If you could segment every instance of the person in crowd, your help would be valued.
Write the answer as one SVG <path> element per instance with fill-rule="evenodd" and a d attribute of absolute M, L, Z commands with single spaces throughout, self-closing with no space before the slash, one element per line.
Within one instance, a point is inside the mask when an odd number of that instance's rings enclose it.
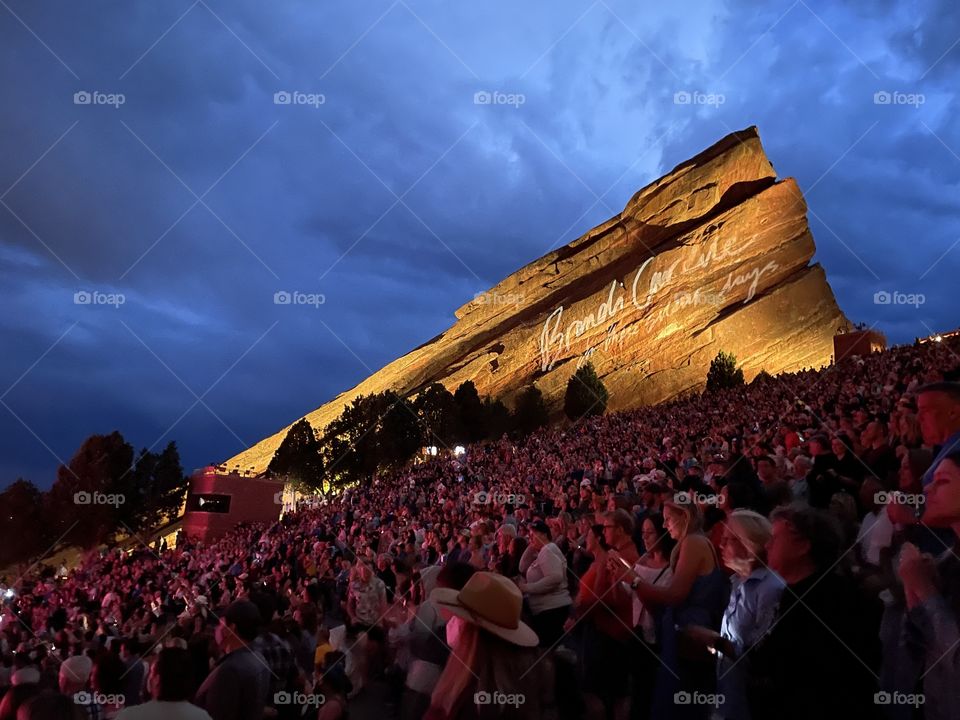
<path fill-rule="evenodd" d="M 449 655 L 449 648 L 444 640 L 446 633 L 446 621 L 435 602 L 429 597 L 434 588 L 444 588 L 459 591 L 476 571 L 471 565 L 464 563 L 452 563 L 444 566 L 438 573 L 429 575 L 430 580 L 424 580 L 426 599 L 417 610 L 409 625 L 409 644 L 411 655 L 410 667 L 406 677 L 401 706 L 401 720 L 420 720 L 429 707 L 430 698 Z"/>
<path fill-rule="evenodd" d="M 611 573 L 607 561 L 607 552 L 610 548 L 605 538 L 606 531 L 603 525 L 594 525 L 587 534 L 586 549 L 595 560 L 581 580 L 572 615 L 565 623 L 564 629 L 568 632 L 581 622 L 583 630 L 583 664 L 585 669 L 584 686 L 588 718 L 606 718 L 609 714 L 616 718 L 626 718 L 629 707 L 629 638 L 632 632 L 632 595 L 621 586 L 618 575 Z M 606 513 L 611 517 L 617 513 Z"/>
<path fill-rule="evenodd" d="M 288 642 L 281 637 L 284 633 L 283 624 L 275 618 L 276 611 L 274 599 L 268 594 L 261 592 L 252 595 L 249 599 L 256 606 L 260 620 L 259 633 L 252 645 L 253 650 L 264 659 L 269 675 L 269 687 L 267 697 L 267 704 L 276 710 L 281 717 L 290 712 L 290 707 L 277 705 L 275 699 L 279 694 L 294 691 L 297 671 L 293 653 Z"/>
<path fill-rule="evenodd" d="M 36 683 L 23 683 L 25 684 L 15 685 L 7 689 L 0 701 L 0 720 L 16 720 L 17 713 L 20 707 L 40 692 L 40 686 Z"/>
<path fill-rule="evenodd" d="M 380 553 L 377 559 L 377 570 L 376 575 L 384 584 L 386 591 L 386 598 L 388 603 L 393 602 L 394 597 L 397 585 L 397 577 L 393 568 L 394 558 L 386 553 Z"/>
<path fill-rule="evenodd" d="M 122 691 L 125 707 L 130 707 L 141 703 L 144 689 L 146 684 L 147 664 L 140 655 L 140 648 L 139 639 L 135 637 L 126 637 L 120 642 L 119 655 L 124 667 L 122 675 Z"/>
<path fill-rule="evenodd" d="M 520 620 L 523 597 L 516 585 L 502 576 L 487 572 L 476 572 L 461 589 L 436 588 L 430 597 L 447 617 L 447 634 L 451 652 L 433 692 L 425 720 L 458 720 L 462 718 L 539 718 L 543 712 L 552 691 L 549 675 L 549 661 L 542 660 L 535 650 L 539 639 L 532 628 Z"/>
<path fill-rule="evenodd" d="M 100 703 L 102 720 L 114 720 L 123 708 L 125 704 L 125 697 L 122 692 L 123 688 L 123 675 L 125 671 L 125 667 L 118 655 L 111 650 L 102 650 L 95 659 L 91 677 L 91 683 L 95 696 L 94 701 Z"/>
<path fill-rule="evenodd" d="M 754 459 L 757 475 L 761 483 L 763 498 L 763 506 L 767 511 L 784 504 L 789 504 L 792 500 L 792 494 L 789 484 L 785 480 L 781 479 L 779 470 L 773 458 L 768 455 L 761 455 Z"/>
<path fill-rule="evenodd" d="M 812 507 L 823 509 L 827 508 L 833 495 L 843 489 L 843 484 L 839 475 L 837 459 L 833 452 L 829 436 L 821 433 L 811 437 L 808 446 L 810 455 L 812 459 L 812 466 L 806 478 L 809 502 Z"/>
<path fill-rule="evenodd" d="M 922 481 L 924 488 L 932 482 L 938 465 L 941 461 L 960 447 L 960 382 L 939 382 L 922 386 L 917 393 L 917 414 L 924 443 L 929 447 L 936 448 L 936 454 Z"/>
<path fill-rule="evenodd" d="M 259 633 L 261 618 L 257 606 L 248 600 L 239 599 L 232 602 L 221 617 L 216 629 L 216 642 L 223 654 L 196 694 L 196 704 L 208 712 L 213 720 L 260 720 L 269 692 L 270 671 L 263 657 L 254 650 L 253 644 Z"/>
<path fill-rule="evenodd" d="M 355 578 L 350 584 L 347 605 L 347 613 L 351 623 L 365 629 L 369 629 L 381 622 L 388 607 L 385 583 L 373 573 L 370 565 L 360 560 L 355 567 Z"/>
<path fill-rule="evenodd" d="M 323 697 L 323 702 L 317 715 L 317 720 L 344 720 L 349 716 L 348 699 L 352 691 L 352 685 L 345 668 L 345 655 L 339 651 L 333 651 L 326 655 L 318 687 Z"/>
<path fill-rule="evenodd" d="M 786 582 L 770 630 L 760 641 L 743 651 L 752 656 L 747 691 L 751 715 L 757 718 L 777 717 L 792 720 L 808 719 L 833 720 L 877 716 L 875 701 L 879 649 L 876 632 L 879 622 L 879 606 L 862 596 L 853 581 L 835 570 L 841 555 L 841 536 L 837 521 L 824 511 L 797 504 L 774 511 L 772 519 L 771 537 L 767 545 L 768 566 Z"/>
<path fill-rule="evenodd" d="M 660 651 L 657 636 L 659 606 L 646 606 L 635 593 L 632 604 L 633 640 L 631 644 L 631 672 L 633 687 L 631 717 L 635 720 L 649 716 L 658 668 Z M 641 533 L 644 553 L 634 566 L 634 571 L 645 582 L 653 586 L 664 587 L 670 583 L 673 574 L 669 562 L 676 543 L 665 528 L 663 514 L 651 513 L 644 518 Z"/>
<path fill-rule="evenodd" d="M 147 689 L 151 699 L 145 703 L 125 708 L 118 716 L 116 720 L 211 720 L 211 716 L 204 710 L 188 702 L 195 688 L 193 682 L 188 651 L 180 648 L 168 647 L 160 650 L 150 667 L 147 678 Z"/>
<path fill-rule="evenodd" d="M 526 596 L 533 616 L 532 621 L 541 645 L 546 648 L 551 648 L 560 640 L 572 601 L 568 589 L 566 560 L 560 550 L 552 541 L 549 528 L 545 522 L 538 520 L 530 524 L 529 545 L 520 563 L 520 569 L 525 578 L 517 584 Z"/>
<path fill-rule="evenodd" d="M 85 715 L 82 708 L 70 697 L 47 689 L 35 695 L 22 704 L 17 711 L 16 720 L 84 720 Z"/>
<path fill-rule="evenodd" d="M 58 683 L 60 693 L 75 700 L 77 705 L 83 708 L 89 720 L 102 720 L 103 716 L 102 710 L 89 691 L 89 683 L 93 668 L 93 662 L 88 655 L 73 655 L 62 662 L 59 670 Z"/>
<path fill-rule="evenodd" d="M 868 423 L 861 436 L 861 442 L 862 450 L 860 454 L 860 459 L 867 471 L 868 475 L 876 479 L 883 489 L 892 489 L 896 484 L 896 476 L 899 466 L 895 451 L 888 443 L 888 432 L 886 424 L 880 420 L 876 419 Z"/>
<path fill-rule="evenodd" d="M 751 720 L 746 684 L 752 675 L 751 668 L 752 659 L 747 652 L 771 629 L 785 583 L 766 563 L 766 546 L 771 536 L 771 524 L 765 516 L 750 510 L 740 509 L 731 513 L 726 520 L 721 549 L 723 562 L 734 574 L 729 604 L 725 611 L 719 632 L 706 628 L 694 628 L 692 634 L 718 657 L 718 693 L 725 699 L 716 713 L 725 720 Z"/>
<path fill-rule="evenodd" d="M 907 620 L 907 633 L 915 642 L 915 652 L 921 665 L 925 720 L 957 720 L 960 716 L 960 707 L 955 701 L 955 689 L 960 681 L 960 561 L 956 546 L 946 548 L 938 559 L 920 552 L 915 545 L 908 543 L 903 546 L 898 565 L 898 573 L 903 583 L 908 611 Z M 933 528 L 951 527 L 960 538 L 960 448 L 941 457 L 932 480 L 926 487 L 924 523 Z"/>
<path fill-rule="evenodd" d="M 719 631 L 723 613 L 729 598 L 729 584 L 714 547 L 701 531 L 702 517 L 696 504 L 686 493 L 678 493 L 676 499 L 664 505 L 665 527 L 677 544 L 671 556 L 671 576 L 669 585 L 659 586 L 648 582 L 631 569 L 625 574 L 631 586 L 645 605 L 657 605 L 662 609 L 658 634 L 661 660 L 652 712 L 655 718 L 707 718 L 711 709 L 704 704 L 686 704 L 677 701 L 692 693 L 713 694 L 716 686 L 716 675 L 712 657 L 688 636 L 687 628 L 697 625 Z M 620 563 L 620 555 L 612 549 L 609 562 L 614 567 Z"/>

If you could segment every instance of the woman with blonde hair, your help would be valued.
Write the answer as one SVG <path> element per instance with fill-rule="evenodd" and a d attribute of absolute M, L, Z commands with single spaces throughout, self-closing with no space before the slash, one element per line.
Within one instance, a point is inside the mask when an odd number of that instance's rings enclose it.
<path fill-rule="evenodd" d="M 536 650 L 538 635 L 521 620 L 522 595 L 513 582 L 496 573 L 476 572 L 461 589 L 435 588 L 429 597 L 448 619 L 446 632 L 451 653 L 432 693 L 429 709 L 424 716 L 425 720 L 453 720 L 497 718 L 536 718 L 541 716 L 552 693 L 551 673 L 553 665 L 548 658 L 541 659 Z"/>
<path fill-rule="evenodd" d="M 664 504 L 664 517 L 666 530 L 677 543 L 671 555 L 672 576 L 668 584 L 661 586 L 644 581 L 632 568 L 625 569 L 617 551 L 610 551 L 610 567 L 619 567 L 624 578 L 643 603 L 662 607 L 658 633 L 661 646 L 661 665 L 659 669 L 652 713 L 653 718 L 688 719 L 707 719 L 713 709 L 708 704 L 678 703 L 676 698 L 689 696 L 695 693 L 712 694 L 715 690 L 716 676 L 713 658 L 703 647 L 688 636 L 687 627 L 700 626 L 719 631 L 723 612 L 729 599 L 729 581 L 723 570 L 715 548 L 702 531 L 702 516 L 696 504 L 697 497 L 691 493 L 680 492 Z"/>
<path fill-rule="evenodd" d="M 747 700 L 747 680 L 751 674 L 749 654 L 744 655 L 772 626 L 785 582 L 766 565 L 766 546 L 772 534 L 772 525 L 766 517 L 754 511 L 743 509 L 730 513 L 725 523 L 721 549 L 723 562 L 734 574 L 730 598 L 722 620 L 720 633 L 704 627 L 690 629 L 690 635 L 717 655 L 718 691 L 726 699 L 720 709 L 720 716 L 726 720 L 749 720 L 751 716 Z"/>

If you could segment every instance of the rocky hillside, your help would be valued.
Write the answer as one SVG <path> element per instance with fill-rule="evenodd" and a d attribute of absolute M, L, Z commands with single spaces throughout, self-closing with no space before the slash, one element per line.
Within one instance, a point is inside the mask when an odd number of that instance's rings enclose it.
<path fill-rule="evenodd" d="M 748 381 L 762 369 L 775 373 L 830 363 L 833 334 L 847 323 L 819 266 L 809 264 L 816 248 L 806 219 L 806 204 L 794 179 L 778 180 L 754 127 L 733 133 L 636 193 L 621 213 L 567 245 L 532 262 L 456 311 L 456 322 L 446 331 L 305 416 L 315 428 L 323 428 L 356 396 L 392 388 L 401 393 L 415 392 L 430 382 L 441 382 L 452 391 L 464 380 L 473 380 L 481 394 L 503 398 L 508 403 L 525 385 L 536 384 L 555 408 L 560 408 L 567 381 L 581 362 L 591 361 L 609 390 L 612 410 L 659 402 L 703 385 L 711 359 L 722 349 L 736 354 Z M 282 429 L 226 462 L 230 466 L 263 470 L 288 430 Z"/>

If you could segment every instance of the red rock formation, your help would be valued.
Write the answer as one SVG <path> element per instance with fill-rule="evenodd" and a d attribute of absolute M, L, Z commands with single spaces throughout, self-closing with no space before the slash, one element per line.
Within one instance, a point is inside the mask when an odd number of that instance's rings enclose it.
<path fill-rule="evenodd" d="M 506 402 L 527 385 L 535 383 L 555 409 L 561 407 L 567 381 L 581 362 L 591 361 L 609 390 L 611 410 L 659 402 L 704 385 L 709 364 L 721 348 L 736 355 L 748 381 L 762 369 L 772 374 L 830 363 L 834 331 L 847 323 L 819 266 L 809 264 L 816 248 L 806 220 L 806 203 L 793 179 L 777 180 L 754 127 L 728 136 L 633 195 L 623 212 L 567 245 L 532 262 L 456 311 L 457 322 L 441 335 L 404 356 L 306 416 L 315 428 L 324 428 L 354 396 L 393 389 L 401 393 L 415 392 L 430 382 L 441 382 L 452 391 L 464 380 L 473 380 L 480 394 L 504 398 Z M 229 466 L 265 468 L 289 428 L 285 428 L 228 461 Z"/>

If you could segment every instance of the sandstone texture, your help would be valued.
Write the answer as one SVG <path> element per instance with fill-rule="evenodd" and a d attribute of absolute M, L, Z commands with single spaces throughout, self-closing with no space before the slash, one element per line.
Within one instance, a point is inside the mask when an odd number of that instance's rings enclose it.
<path fill-rule="evenodd" d="M 589 359 L 609 390 L 611 411 L 660 402 L 703 387 L 709 365 L 720 349 L 734 353 L 748 381 L 763 369 L 771 374 L 830 364 L 836 330 L 849 327 L 820 266 L 809 264 L 816 248 L 806 218 L 806 204 L 793 178 L 779 180 L 763 150 L 756 127 L 733 133 L 635 194 L 621 213 L 567 245 L 528 264 L 456 311 L 456 322 L 446 331 L 305 416 L 316 429 L 323 429 L 354 397 L 390 389 L 412 394 L 432 382 L 442 382 L 452 393 L 461 382 L 472 379 L 481 395 L 499 397 L 510 406 L 515 395 L 530 383 L 538 386 L 554 411 L 559 412 L 568 378 Z M 289 428 L 284 428 L 228 461 L 227 466 L 263 471 Z"/>

